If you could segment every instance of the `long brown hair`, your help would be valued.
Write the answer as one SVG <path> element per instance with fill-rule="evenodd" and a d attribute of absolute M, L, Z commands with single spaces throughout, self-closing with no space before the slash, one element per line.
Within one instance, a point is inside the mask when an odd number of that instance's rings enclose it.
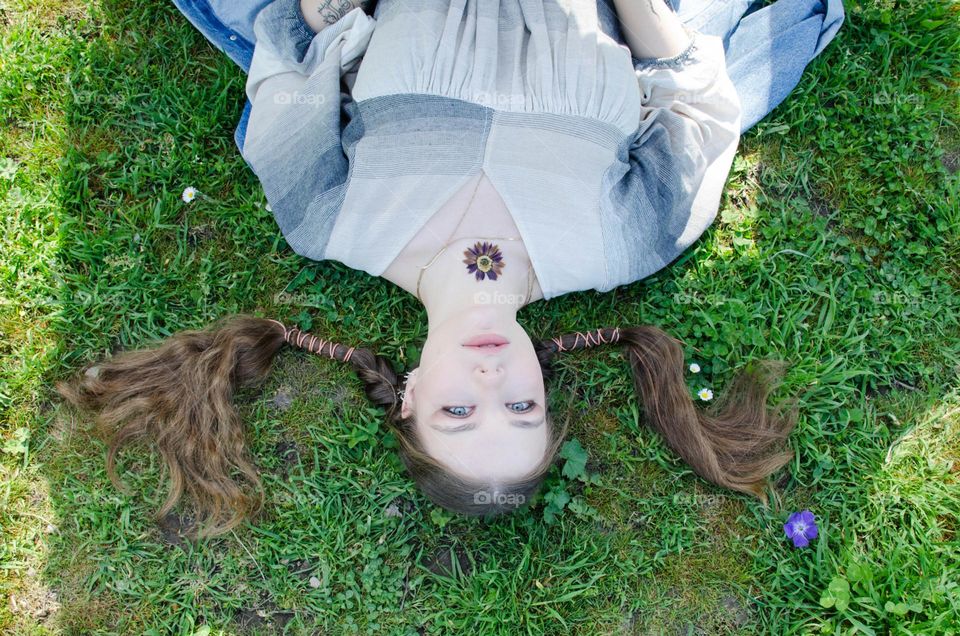
<path fill-rule="evenodd" d="M 127 492 L 116 472 L 117 451 L 132 442 L 148 442 L 158 450 L 170 473 L 169 491 L 156 516 L 168 514 L 185 495 L 194 507 L 200 537 L 225 533 L 260 510 L 263 502 L 261 483 L 245 442 L 245 429 L 232 401 L 236 390 L 262 382 L 284 342 L 350 364 L 364 385 L 368 399 L 385 410 L 386 420 L 399 441 L 401 459 L 413 480 L 430 500 L 446 509 L 466 515 L 493 515 L 512 510 L 531 500 L 541 486 L 564 439 L 568 425 L 547 420 L 550 441 L 543 459 L 526 477 L 513 483 L 493 485 L 462 480 L 425 452 L 416 434 L 413 417 L 400 417 L 403 383 L 389 360 L 365 348 L 352 348 L 286 327 L 275 320 L 235 315 L 204 330 L 183 331 L 151 348 L 121 353 L 91 368 L 71 382 L 57 384 L 58 391 L 72 405 L 95 414 L 96 430 L 107 443 L 107 472 L 113 484 Z M 702 477 L 718 485 L 758 497 L 766 504 L 767 478 L 791 459 L 791 451 L 781 448 L 795 423 L 796 408 L 771 413 L 766 406 L 766 399 L 782 372 L 782 365 L 767 363 L 754 366 L 739 374 L 724 397 L 709 409 L 696 409 L 683 377 L 684 359 L 680 343 L 655 326 L 596 329 L 597 339 L 584 341 L 579 332 L 533 343 L 546 381 L 553 376 L 553 362 L 558 353 L 615 341 L 624 346 L 648 424 Z"/>

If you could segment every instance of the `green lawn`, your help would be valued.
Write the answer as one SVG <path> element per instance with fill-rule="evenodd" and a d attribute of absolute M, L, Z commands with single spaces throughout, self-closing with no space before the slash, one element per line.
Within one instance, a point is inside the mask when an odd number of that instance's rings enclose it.
<path fill-rule="evenodd" d="M 176 514 L 158 524 L 149 517 L 165 494 L 159 457 L 144 448 L 123 452 L 120 468 L 133 494 L 122 495 L 105 478 L 103 445 L 87 437 L 87 424 L 61 405 L 52 386 L 93 360 L 238 311 L 285 319 L 341 341 L 354 334 L 403 366 L 416 364 L 426 317 L 416 300 L 388 283 L 333 262 L 310 263 L 289 251 L 231 137 L 242 106 L 244 76 L 167 2 L 7 0 L 0 3 L 0 194 L 2 209 L 0 432 L 0 631 L 13 634 L 444 634 L 889 634 L 960 634 L 960 487 L 960 296 L 958 292 L 960 11 L 947 0 L 847 1 L 847 23 L 786 102 L 744 136 L 717 222 L 678 264 L 644 281 L 605 294 L 576 293 L 523 309 L 520 318 L 536 337 L 617 324 L 657 324 L 682 340 L 702 373 L 689 374 L 691 393 L 705 386 L 721 394 L 737 368 L 754 359 L 781 358 L 792 365 L 776 397 L 799 396 L 800 418 L 790 442 L 797 457 L 776 479 L 781 500 L 768 507 L 700 480 L 645 426 L 619 349 L 602 349 L 565 356 L 548 391 L 555 417 L 570 417 L 571 437 L 588 451 L 586 468 L 560 459 L 546 486 L 553 498 L 571 497 L 560 514 L 540 501 L 524 512 L 488 522 L 452 517 L 429 503 L 405 476 L 385 431 L 348 368 L 301 352 L 285 351 L 266 385 L 240 398 L 267 493 L 265 512 L 254 522 L 215 540 L 192 544 L 180 539 Z M 815 512 L 821 535 L 806 549 L 794 549 L 781 528 L 788 515 L 805 508 Z M 205 195 L 187 205 L 179 196 L 190 185 Z"/>

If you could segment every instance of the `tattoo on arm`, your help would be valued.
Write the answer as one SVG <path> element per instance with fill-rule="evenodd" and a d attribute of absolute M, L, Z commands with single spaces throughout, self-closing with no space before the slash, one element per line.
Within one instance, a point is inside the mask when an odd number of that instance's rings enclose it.
<path fill-rule="evenodd" d="M 317 10 L 321 17 L 328 26 L 335 23 L 347 13 L 357 7 L 362 7 L 366 12 L 372 3 L 371 0 L 320 0 Z"/>

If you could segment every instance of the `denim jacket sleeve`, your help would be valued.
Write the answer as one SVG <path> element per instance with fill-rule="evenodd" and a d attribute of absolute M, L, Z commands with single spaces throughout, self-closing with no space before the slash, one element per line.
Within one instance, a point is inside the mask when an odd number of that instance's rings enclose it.
<path fill-rule="evenodd" d="M 251 105 L 242 154 L 259 179 L 282 233 L 294 252 L 315 260 L 321 259 L 345 192 L 349 163 L 341 144 L 343 107 L 353 104 L 349 93 L 341 93 L 341 77 L 358 67 L 376 23 L 358 6 L 318 33 L 312 31 L 301 14 L 299 0 L 274 0 L 257 15 L 254 24 L 256 43 L 246 85 L 246 93 Z"/>
<path fill-rule="evenodd" d="M 737 92 L 727 74 L 722 39 L 684 27 L 691 39 L 685 51 L 673 58 L 632 59 L 641 94 L 641 105 L 638 128 L 629 150 L 629 169 L 618 185 L 622 205 L 629 206 L 633 232 L 637 235 L 633 268 L 628 280 L 635 280 L 649 275 L 667 265 L 697 239 L 715 218 L 724 186 L 739 142 L 741 107 Z"/>

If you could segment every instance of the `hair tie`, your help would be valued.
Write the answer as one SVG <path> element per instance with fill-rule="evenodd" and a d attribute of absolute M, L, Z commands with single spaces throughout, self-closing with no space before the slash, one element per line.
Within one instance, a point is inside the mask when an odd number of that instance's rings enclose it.
<path fill-rule="evenodd" d="M 290 344 L 318 355 L 323 355 L 324 346 L 328 346 L 328 356 L 332 359 L 337 359 L 335 354 L 337 346 L 345 346 L 330 340 L 326 340 L 309 333 L 302 331 L 295 327 L 287 327 L 279 321 L 272 319 L 267 319 L 280 327 L 283 331 L 285 341 Z M 349 362 L 352 355 L 356 347 L 349 347 L 343 357 L 342 362 Z M 305 347 L 304 343 L 305 339 L 307 342 Z"/>
<path fill-rule="evenodd" d="M 288 342 L 290 331 L 283 323 L 274 319 L 267 319 L 280 327 L 284 334 L 284 340 Z"/>
<path fill-rule="evenodd" d="M 595 333 L 591 331 L 585 333 L 575 332 L 575 336 L 573 344 L 566 349 L 563 345 L 563 336 L 551 338 L 556 346 L 556 351 L 559 352 L 581 348 L 589 348 L 601 344 L 610 344 L 618 342 L 620 338 L 620 327 L 615 327 L 609 337 L 609 340 L 604 339 L 603 328 L 598 328 Z"/>

